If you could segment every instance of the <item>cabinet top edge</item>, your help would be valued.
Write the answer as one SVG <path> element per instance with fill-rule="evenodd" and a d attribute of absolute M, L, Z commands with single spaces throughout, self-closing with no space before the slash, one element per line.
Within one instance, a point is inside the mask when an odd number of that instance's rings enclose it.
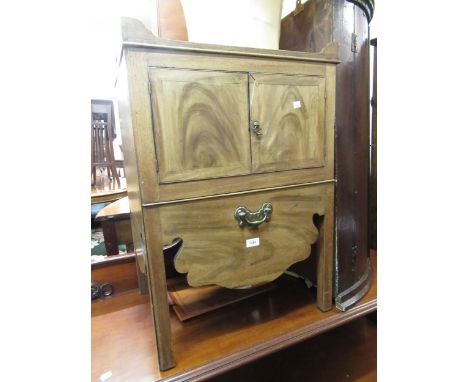
<path fill-rule="evenodd" d="M 121 23 L 122 27 L 122 49 L 131 48 L 137 48 L 161 50 L 167 50 L 206 53 L 221 54 L 237 56 L 248 56 L 264 58 L 274 58 L 305 61 L 319 62 L 335 64 L 339 64 L 338 53 L 339 49 L 337 42 L 331 42 L 318 53 L 253 48 L 229 46 L 225 46 L 219 45 L 162 39 L 156 36 L 149 30 L 139 20 L 127 17 L 122 17 Z"/>

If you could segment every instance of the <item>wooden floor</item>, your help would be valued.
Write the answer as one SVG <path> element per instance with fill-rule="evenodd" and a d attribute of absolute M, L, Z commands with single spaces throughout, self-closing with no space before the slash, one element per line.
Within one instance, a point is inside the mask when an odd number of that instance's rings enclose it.
<path fill-rule="evenodd" d="M 352 381 L 357 382 L 372 382 L 377 381 L 377 323 L 373 320 L 375 315 L 360 317 L 342 326 L 324 333 L 293 346 L 219 376 L 212 378 L 210 382 L 232 382 L 236 381 L 250 382 L 273 381 L 330 382 Z"/>
<path fill-rule="evenodd" d="M 287 278 L 279 280 L 277 289 L 182 323 L 173 314 L 171 319 L 176 367 L 164 372 L 157 370 L 154 338 L 148 297 L 139 295 L 136 290 L 114 297 L 92 303 L 92 381 L 98 381 L 101 374 L 112 371 L 112 381 L 205 380 L 211 378 L 216 381 L 250 380 L 257 381 L 261 380 L 340 381 L 375 381 L 376 370 L 375 353 L 376 325 L 370 321 L 361 317 L 376 310 L 377 302 L 376 257 L 373 253 L 374 280 L 370 291 L 356 306 L 346 312 L 335 310 L 323 313 L 316 308 L 313 294 L 298 281 Z"/>

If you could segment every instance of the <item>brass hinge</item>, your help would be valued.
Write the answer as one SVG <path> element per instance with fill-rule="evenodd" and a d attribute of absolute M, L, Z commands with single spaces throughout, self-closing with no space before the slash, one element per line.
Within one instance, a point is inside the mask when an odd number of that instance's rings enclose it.
<path fill-rule="evenodd" d="M 351 51 L 355 53 L 357 53 L 357 34 L 353 33 L 351 35 Z"/>

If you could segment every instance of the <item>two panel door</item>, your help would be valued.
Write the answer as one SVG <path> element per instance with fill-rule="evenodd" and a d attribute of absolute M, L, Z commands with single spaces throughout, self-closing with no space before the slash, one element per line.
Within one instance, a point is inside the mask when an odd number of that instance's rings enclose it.
<path fill-rule="evenodd" d="M 152 68 L 149 73 L 154 130 L 159 170 L 159 183 L 168 183 L 304 168 L 323 167 L 325 162 L 325 81 L 323 77 L 194 70 L 161 68 Z"/>

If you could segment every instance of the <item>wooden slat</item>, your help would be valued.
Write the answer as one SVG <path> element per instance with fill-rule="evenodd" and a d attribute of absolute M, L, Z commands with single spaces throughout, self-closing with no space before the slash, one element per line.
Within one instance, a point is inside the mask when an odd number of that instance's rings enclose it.
<path fill-rule="evenodd" d="M 273 283 L 264 284 L 255 288 L 241 289 L 227 289 L 212 285 L 203 287 L 195 288 L 190 287 L 187 282 L 185 277 L 178 277 L 177 279 L 168 279 L 168 293 L 174 311 L 179 319 L 183 321 L 193 318 L 235 303 L 274 289 L 277 286 Z"/>

